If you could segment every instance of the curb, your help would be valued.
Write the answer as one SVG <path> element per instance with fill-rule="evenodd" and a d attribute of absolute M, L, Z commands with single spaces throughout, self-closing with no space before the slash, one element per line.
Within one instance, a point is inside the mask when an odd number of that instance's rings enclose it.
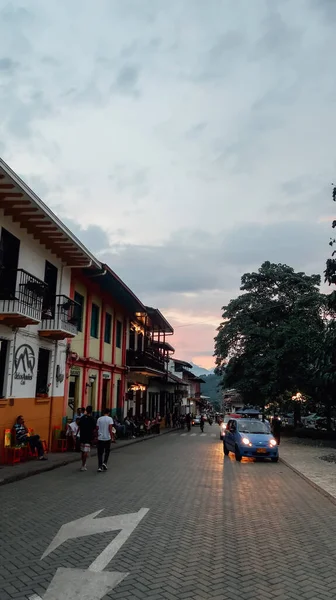
<path fill-rule="evenodd" d="M 317 484 L 310 479 L 300 471 L 294 467 L 284 459 L 280 458 L 280 462 L 282 463 L 305 481 L 312 487 L 322 495 L 328 499 L 335 505 L 336 505 L 336 498 Z"/>
<path fill-rule="evenodd" d="M 37 468 L 31 471 L 14 474 L 3 478 L 0 477 L 0 486 L 16 482 L 33 476 L 52 471 L 61 467 L 80 461 L 80 457 L 76 452 L 76 455 L 71 455 L 63 461 L 53 464 L 46 465 L 43 462 L 43 468 Z M 119 451 L 134 445 L 135 444 L 148 441 L 159 438 L 160 436 L 168 434 L 176 430 L 172 429 L 150 436 L 138 438 L 131 440 L 119 447 L 115 445 L 111 444 L 111 451 Z M 92 452 L 91 456 L 96 456 L 96 452 Z"/>

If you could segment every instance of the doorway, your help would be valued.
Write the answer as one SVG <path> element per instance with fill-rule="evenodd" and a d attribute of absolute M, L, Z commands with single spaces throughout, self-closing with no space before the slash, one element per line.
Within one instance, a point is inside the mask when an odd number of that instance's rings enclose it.
<path fill-rule="evenodd" d="M 102 384 L 102 402 L 101 406 L 102 414 L 103 414 L 105 409 L 108 408 L 109 388 L 109 384 L 110 380 L 104 378 Z"/>
<path fill-rule="evenodd" d="M 0 298 L 8 300 L 8 299 L 15 299 L 17 273 L 19 257 L 20 240 L 5 229 L 1 228 L 0 249 Z"/>
<path fill-rule="evenodd" d="M 44 318 L 55 318 L 55 300 L 57 288 L 58 269 L 52 264 L 48 261 L 45 261 L 45 268 L 44 281 L 47 285 L 46 289 L 44 293 L 43 304 L 43 314 Z"/>
<path fill-rule="evenodd" d="M 70 376 L 69 380 L 68 403 L 68 412 L 67 416 L 70 418 L 75 414 L 78 407 L 80 406 L 79 401 L 79 376 Z"/>

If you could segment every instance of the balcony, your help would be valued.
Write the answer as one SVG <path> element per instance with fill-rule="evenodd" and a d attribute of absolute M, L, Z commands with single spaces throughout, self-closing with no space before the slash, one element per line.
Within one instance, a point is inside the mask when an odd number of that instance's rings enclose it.
<path fill-rule="evenodd" d="M 163 375 L 166 371 L 166 364 L 164 360 L 158 352 L 147 350 L 143 352 L 134 350 L 128 350 L 126 359 L 127 365 L 132 372 L 136 372 L 148 376 L 158 376 Z"/>
<path fill-rule="evenodd" d="M 12 327 L 25 327 L 31 324 L 37 324 L 41 321 L 43 300 L 46 287 L 45 283 L 29 273 L 22 269 L 9 269 L 2 267 L 0 270 L 0 324 Z"/>
<path fill-rule="evenodd" d="M 76 336 L 78 332 L 78 322 L 75 313 L 77 303 L 64 295 L 57 295 L 54 302 L 51 307 L 45 306 L 43 310 L 41 323 L 39 329 L 39 336 L 53 340 L 62 340 L 68 338 L 72 338 Z"/>

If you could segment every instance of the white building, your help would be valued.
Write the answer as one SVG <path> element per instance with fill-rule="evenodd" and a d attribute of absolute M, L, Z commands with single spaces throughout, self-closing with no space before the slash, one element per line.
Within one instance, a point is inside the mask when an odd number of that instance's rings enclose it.
<path fill-rule="evenodd" d="M 0 440 L 4 435 L 4 430 L 12 427 L 18 414 L 24 415 L 26 424 L 45 439 L 49 439 L 53 426 L 61 426 L 64 413 L 64 382 L 68 340 L 77 334 L 76 317 L 76 305 L 70 298 L 71 268 L 88 267 L 100 268 L 100 264 L 51 211 L 4 162 L 0 159 L 0 409 Z"/>

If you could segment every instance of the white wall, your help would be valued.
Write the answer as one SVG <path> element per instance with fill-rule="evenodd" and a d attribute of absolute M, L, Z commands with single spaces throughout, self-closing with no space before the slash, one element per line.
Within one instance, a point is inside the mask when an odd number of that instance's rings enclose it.
<path fill-rule="evenodd" d="M 56 365 L 60 365 L 60 373 L 65 373 L 66 341 L 58 342 L 56 352 L 56 342 L 43 339 L 38 334 L 39 325 L 32 325 L 18 329 L 16 335 L 11 328 L 0 324 L 0 337 L 10 342 L 7 358 L 7 384 L 5 381 L 5 397 L 29 398 L 35 397 L 38 354 L 39 346 L 48 349 L 51 353 L 49 367 L 49 380 L 50 385 L 49 396 L 64 396 L 64 382 L 56 381 Z M 45 261 L 47 260 L 58 268 L 58 275 L 57 294 L 70 295 L 70 284 L 71 272 L 70 268 L 62 268 L 61 261 L 18 225 L 12 222 L 11 218 L 5 216 L 0 208 L 0 237 L 2 227 L 20 239 L 20 247 L 18 267 L 37 277 L 43 281 L 45 268 Z M 20 356 L 18 352 L 21 346 L 31 355 L 30 364 L 34 367 L 27 372 L 27 378 L 22 378 L 22 369 L 15 370 L 14 358 Z"/>
<path fill-rule="evenodd" d="M 43 281 L 45 269 L 45 261 L 47 260 L 58 268 L 58 277 L 57 294 L 63 294 L 69 296 L 70 290 L 71 268 L 62 268 L 62 261 L 48 250 L 17 224 L 12 222 L 11 217 L 5 217 L 3 209 L 0 209 L 0 237 L 1 235 L 1 228 L 3 227 L 20 239 L 20 247 L 18 268 L 24 270 L 37 277 Z"/>

